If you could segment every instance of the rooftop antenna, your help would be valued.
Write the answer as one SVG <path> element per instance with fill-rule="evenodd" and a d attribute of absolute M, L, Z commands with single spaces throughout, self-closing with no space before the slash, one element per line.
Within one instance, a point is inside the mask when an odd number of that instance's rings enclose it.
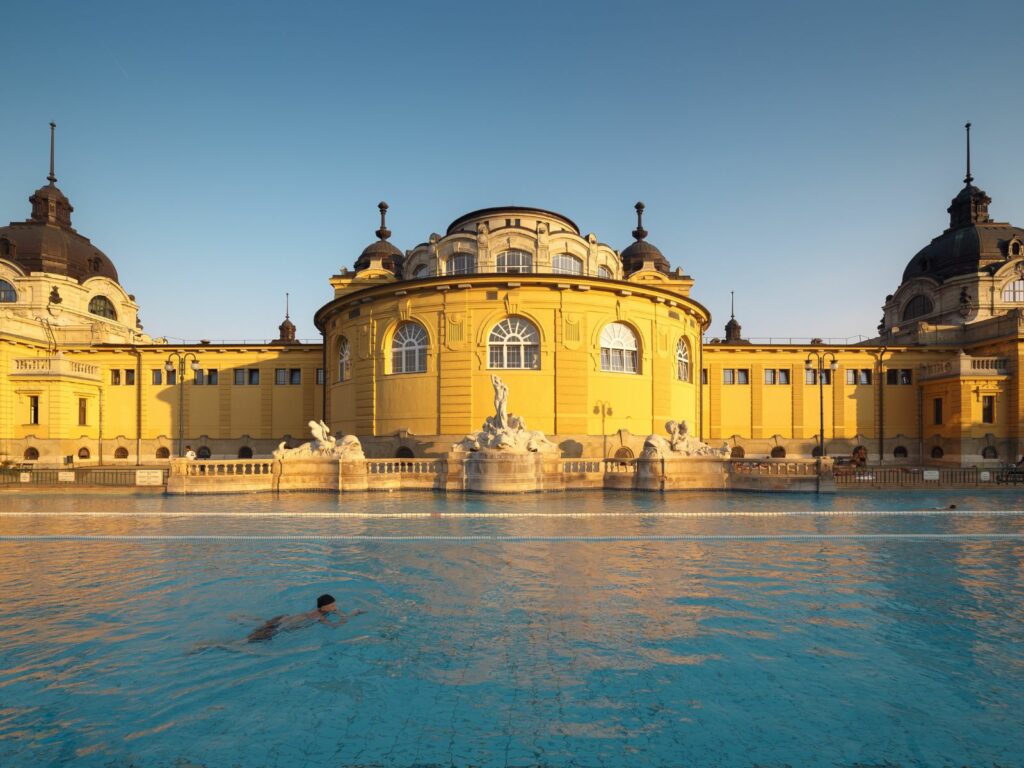
<path fill-rule="evenodd" d="M 54 173 L 54 136 L 56 124 L 52 121 L 49 123 L 50 127 L 50 165 L 49 174 L 47 178 L 52 186 L 57 180 Z"/>
<path fill-rule="evenodd" d="M 966 175 L 964 180 L 966 185 L 970 185 L 973 180 L 971 173 L 970 141 L 970 135 L 971 123 L 967 122 L 965 125 L 966 135 Z"/>

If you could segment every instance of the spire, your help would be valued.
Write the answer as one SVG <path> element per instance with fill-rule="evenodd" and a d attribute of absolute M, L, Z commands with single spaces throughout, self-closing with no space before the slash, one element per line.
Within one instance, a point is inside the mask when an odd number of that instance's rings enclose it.
<path fill-rule="evenodd" d="M 290 293 L 286 292 L 286 313 L 285 320 L 289 320 L 289 294 Z"/>
<path fill-rule="evenodd" d="M 637 213 L 637 226 L 635 230 L 633 230 L 632 234 L 637 241 L 641 241 L 645 239 L 648 233 L 642 226 L 642 216 L 645 209 L 644 203 L 638 201 L 635 205 L 635 209 Z"/>
<path fill-rule="evenodd" d="M 375 233 L 380 240 L 386 240 L 390 237 L 392 233 L 386 226 L 386 214 L 389 207 L 387 203 L 382 201 L 377 205 L 380 212 L 381 220 L 380 228 Z"/>
<path fill-rule="evenodd" d="M 286 312 L 285 319 L 279 327 L 279 336 L 275 341 L 278 343 L 296 343 L 296 326 L 290 321 L 289 314 L 289 293 L 286 292 Z"/>
<path fill-rule="evenodd" d="M 50 126 L 50 163 L 49 174 L 47 178 L 51 185 L 55 184 L 57 180 L 55 176 L 54 163 L 54 153 L 55 133 L 56 123 L 51 121 L 49 124 Z"/>
<path fill-rule="evenodd" d="M 731 319 L 735 320 L 734 303 L 734 291 L 730 291 L 731 301 Z"/>
<path fill-rule="evenodd" d="M 966 186 L 970 186 L 973 181 L 973 178 L 971 174 L 970 140 L 970 135 L 971 123 L 967 122 L 965 125 L 966 139 L 966 172 L 964 181 Z"/>
<path fill-rule="evenodd" d="M 745 344 L 750 343 L 742 338 L 742 328 L 739 322 L 735 319 L 734 291 L 730 291 L 731 315 L 730 319 L 725 326 L 725 344 Z"/>

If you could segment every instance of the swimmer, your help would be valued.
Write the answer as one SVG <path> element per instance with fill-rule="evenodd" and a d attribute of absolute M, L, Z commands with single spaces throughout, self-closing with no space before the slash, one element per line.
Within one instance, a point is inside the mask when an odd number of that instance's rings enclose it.
<path fill-rule="evenodd" d="M 306 613 L 291 615 L 281 615 L 270 619 L 248 635 L 246 642 L 251 643 L 268 641 L 280 632 L 297 630 L 319 622 L 335 628 L 344 624 L 352 617 L 365 613 L 362 609 L 346 615 L 339 612 L 334 597 L 328 594 L 323 594 L 317 598 L 317 609 Z M 329 616 L 332 612 L 337 616 L 336 621 L 331 621 Z"/>

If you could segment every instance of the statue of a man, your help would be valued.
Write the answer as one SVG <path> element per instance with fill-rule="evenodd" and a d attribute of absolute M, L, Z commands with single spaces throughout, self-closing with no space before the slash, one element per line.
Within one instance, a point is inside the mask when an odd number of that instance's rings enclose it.
<path fill-rule="evenodd" d="M 505 429 L 509 426 L 508 419 L 508 388 L 497 375 L 492 374 L 491 378 L 494 389 L 495 425 L 500 430 Z"/>

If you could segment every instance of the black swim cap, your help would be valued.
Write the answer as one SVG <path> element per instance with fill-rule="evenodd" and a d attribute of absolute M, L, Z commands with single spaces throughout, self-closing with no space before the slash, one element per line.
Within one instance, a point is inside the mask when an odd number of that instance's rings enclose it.
<path fill-rule="evenodd" d="M 323 594 L 317 598 L 317 607 L 318 609 L 336 602 L 335 598 L 329 594 Z"/>

